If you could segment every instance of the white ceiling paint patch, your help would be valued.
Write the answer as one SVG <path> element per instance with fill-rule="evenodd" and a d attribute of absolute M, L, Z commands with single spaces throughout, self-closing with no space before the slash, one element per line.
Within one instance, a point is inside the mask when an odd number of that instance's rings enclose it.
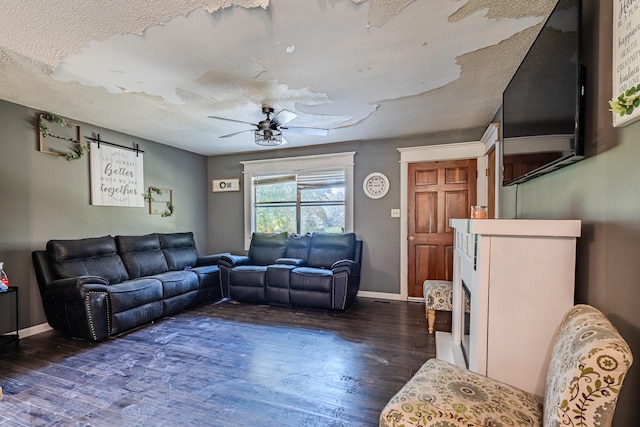
<path fill-rule="evenodd" d="M 365 1 L 369 1 L 368 26 L 374 26 L 378 27 L 383 25 L 395 16 L 409 4 L 416 0 L 352 0 L 356 3 L 362 3 Z"/>
<path fill-rule="evenodd" d="M 92 41 L 104 40 L 115 34 L 142 34 L 149 27 L 162 24 L 179 16 L 185 16 L 197 9 L 204 8 L 211 12 L 237 5 L 246 8 L 256 8 L 267 9 L 269 0 L 230 0 L 208 1 L 184 0 L 155 0 L 151 3 L 127 0 L 111 0 L 103 2 L 92 0 L 48 0 L 44 1 L 28 0 L 2 2 L 2 21 L 11 25 L 0 25 L 0 39 L 3 47 L 27 57 L 37 58 L 53 68 L 62 56 L 74 53 L 87 46 Z M 14 31 L 18 27 L 22 31 Z"/>
<path fill-rule="evenodd" d="M 275 78 L 267 78 L 261 75 L 267 70 L 261 64 L 262 58 L 277 53 L 292 53 L 296 50 L 291 44 L 286 47 L 266 33 L 262 21 L 264 12 L 238 8 L 218 11 L 213 17 L 203 9 L 197 10 L 187 16 L 180 16 L 162 25 L 147 28 L 143 36 L 132 34 L 115 35 L 105 40 L 92 42 L 78 53 L 63 57 L 52 75 L 55 79 L 65 82 L 78 82 L 84 85 L 104 88 L 111 93 L 139 93 L 162 97 L 167 102 L 180 105 L 195 101 L 210 114 L 226 110 L 228 116 L 247 114 L 249 109 L 259 120 L 261 104 L 268 103 L 279 109 L 295 109 L 296 105 L 315 105 L 331 102 L 325 93 L 312 91 L 306 87 L 290 88 Z M 352 116 L 339 114 L 332 117 L 319 117 L 313 121 L 333 128 Z M 297 122 L 305 121 L 303 116 Z"/>
<path fill-rule="evenodd" d="M 265 67 L 267 76 L 273 75 L 291 86 L 307 85 L 327 92 L 333 103 L 305 109 L 310 112 L 329 114 L 339 114 L 344 110 L 352 111 L 354 123 L 371 114 L 379 101 L 415 95 L 446 85 L 460 76 L 460 67 L 455 63 L 458 56 L 498 43 L 523 30 L 539 23 L 543 17 L 533 17 L 518 19 L 501 19 L 499 26 L 494 19 L 487 18 L 486 11 L 478 11 L 458 22 L 450 22 L 449 16 L 460 7 L 460 3 L 447 0 L 431 0 L 410 3 L 397 15 L 389 12 L 389 22 L 378 28 L 366 28 L 370 10 L 376 2 L 362 3 L 361 7 L 354 8 L 347 3 L 334 3 L 333 20 L 327 20 L 323 11 L 296 2 L 279 2 L 273 5 L 274 9 L 283 3 L 291 13 L 305 14 L 318 23 L 318 36 L 306 39 L 304 44 L 297 43 L 296 58 L 299 62 L 287 67 L 278 67 L 281 56 L 264 57 L 261 62 Z M 307 30 L 305 22 L 279 22 L 278 14 L 273 13 L 274 27 L 281 27 L 284 38 Z M 383 76 L 392 76 L 393 84 L 378 84 Z M 305 73 L 305 66 L 316 67 L 323 72 Z M 345 60 L 339 61 L 325 61 L 328 54 Z M 352 99 L 361 99 L 358 107 Z M 406 55 L 408 51 L 417 52 L 417 55 Z M 423 25 L 428 15 L 430 25 Z"/>
<path fill-rule="evenodd" d="M 450 18 L 453 21 L 458 21 L 479 10 L 487 10 L 487 16 L 492 19 L 509 18 L 520 18 L 530 16 L 548 16 L 556 4 L 558 0 L 513 1 L 515 0 L 466 0 L 460 7 Z"/>
<path fill-rule="evenodd" d="M 379 0 L 360 5 L 348 1 L 332 3 L 279 0 L 270 4 L 268 12 L 261 8 L 218 8 L 213 15 L 202 9 L 146 29 L 142 36 L 135 34 L 118 34 L 101 41 L 94 41 L 77 53 L 63 57 L 52 75 L 62 82 L 78 82 L 84 85 L 104 88 L 111 93 L 137 93 L 160 97 L 167 102 L 179 105 L 194 103 L 189 107 L 203 109 L 203 115 L 224 112 L 227 116 L 247 120 L 250 111 L 259 119 L 261 105 L 267 103 L 277 108 L 297 109 L 314 117 L 301 116 L 295 124 L 305 126 L 347 127 L 360 122 L 371 115 L 382 100 L 396 99 L 423 93 L 449 84 L 460 76 L 460 67 L 455 63 L 458 56 L 495 44 L 539 22 L 541 18 L 502 19 L 499 26 L 487 16 L 487 10 L 477 11 L 454 23 L 448 18 L 459 9 L 459 3 L 448 0 L 435 0 L 419 2 Z M 298 34 L 305 31 L 317 32 L 317 37 L 307 37 L 292 48 Z M 394 85 L 378 85 L 379 78 L 394 75 Z M 368 26 L 374 9 L 377 24 L 384 23 L 380 28 Z M 405 49 L 418 50 L 418 56 L 405 55 Z M 292 16 L 306 16 L 305 20 L 290 20 Z M 423 25 L 425 16 L 430 16 L 430 26 Z M 309 28 L 308 22 L 317 22 L 316 29 Z M 371 51 L 371 56 L 361 55 L 362 50 Z M 447 43 L 431 42 L 441 39 L 446 39 Z"/>
<path fill-rule="evenodd" d="M 316 0 L 309 2 L 294 0 L 225 0 L 221 1 L 161 0 L 152 3 L 118 0 L 102 3 L 91 0 L 11 0 L 3 3 L 3 25 L 0 29 L 0 98 L 109 129 L 205 154 L 222 154 L 257 149 L 246 133 L 226 140 L 218 136 L 246 129 L 241 124 L 207 119 L 208 114 L 253 122 L 264 118 L 259 109 L 263 102 L 300 113 L 289 125 L 333 128 L 327 137 L 287 136 L 289 147 L 347 141 L 397 137 L 484 127 L 499 105 L 501 92 L 526 51 L 543 18 L 555 6 L 555 0 L 516 2 L 509 0 Z M 466 114 L 460 116 L 460 99 L 465 99 Z"/>

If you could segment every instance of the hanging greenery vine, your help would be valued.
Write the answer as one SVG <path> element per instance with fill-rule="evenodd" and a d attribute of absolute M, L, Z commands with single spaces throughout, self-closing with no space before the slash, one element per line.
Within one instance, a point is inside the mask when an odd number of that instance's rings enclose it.
<path fill-rule="evenodd" d="M 144 195 L 144 199 L 150 204 L 156 201 L 153 195 L 161 196 L 164 193 L 162 189 L 154 186 L 150 186 L 147 193 Z M 175 210 L 175 206 L 171 200 L 166 202 L 166 210 L 160 215 L 163 217 L 168 217 L 172 216 Z"/>
<path fill-rule="evenodd" d="M 76 160 L 83 156 L 88 150 L 88 145 L 79 140 L 72 138 L 55 135 L 50 130 L 47 122 L 58 124 L 61 127 L 67 127 L 69 124 L 67 119 L 53 114 L 41 114 L 39 122 L 39 130 L 43 138 L 46 137 L 50 137 L 66 141 L 73 142 L 74 146 L 72 150 L 64 155 L 65 159 L 68 161 Z"/>
<path fill-rule="evenodd" d="M 173 203 L 170 201 L 168 202 L 166 202 L 167 208 L 161 215 L 163 217 L 169 217 L 173 215 L 174 211 L 175 208 Z"/>

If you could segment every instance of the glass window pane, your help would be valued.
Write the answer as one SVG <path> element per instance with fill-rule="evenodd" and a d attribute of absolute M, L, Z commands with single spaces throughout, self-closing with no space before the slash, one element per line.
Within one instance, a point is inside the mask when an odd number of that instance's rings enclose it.
<path fill-rule="evenodd" d="M 321 206 L 301 206 L 301 233 L 307 233 L 316 231 L 327 232 L 334 232 L 339 233 L 345 230 L 345 205 Z"/>
<path fill-rule="evenodd" d="M 340 186 L 329 187 L 319 188 L 309 188 L 301 189 L 300 193 L 301 195 L 301 201 L 345 201 L 345 192 L 344 185 Z"/>
<path fill-rule="evenodd" d="M 345 178 L 344 169 L 338 170 L 331 170 L 308 172 L 298 175 L 298 187 L 302 201 L 345 201 Z"/>
<path fill-rule="evenodd" d="M 254 184 L 255 186 L 255 199 L 256 203 L 263 203 L 287 201 L 292 202 L 296 202 L 296 185 L 295 176 L 288 176 L 284 177 L 261 177 L 257 178 Z"/>
<path fill-rule="evenodd" d="M 255 206 L 255 232 L 278 232 L 287 231 L 288 233 L 292 233 L 296 232 L 296 210 L 295 206 L 273 206 L 265 207 Z"/>

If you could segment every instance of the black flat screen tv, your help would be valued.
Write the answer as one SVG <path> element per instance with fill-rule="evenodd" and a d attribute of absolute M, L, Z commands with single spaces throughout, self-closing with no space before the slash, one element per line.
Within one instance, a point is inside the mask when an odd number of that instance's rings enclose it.
<path fill-rule="evenodd" d="M 584 155 L 584 126 L 585 68 L 580 61 L 581 0 L 560 0 L 549 17 L 503 93 L 502 120 L 502 143 L 503 186 L 521 183 L 570 164 L 582 159 Z"/>

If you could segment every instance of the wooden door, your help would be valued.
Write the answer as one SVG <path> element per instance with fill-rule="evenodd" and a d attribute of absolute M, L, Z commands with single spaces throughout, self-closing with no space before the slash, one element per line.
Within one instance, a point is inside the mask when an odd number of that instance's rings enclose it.
<path fill-rule="evenodd" d="M 449 218 L 469 218 L 470 206 L 476 204 L 476 159 L 443 161 L 408 164 L 408 264 L 408 297 L 423 297 L 423 281 L 429 279 L 452 280 L 453 270 L 453 230 L 449 224 Z"/>

